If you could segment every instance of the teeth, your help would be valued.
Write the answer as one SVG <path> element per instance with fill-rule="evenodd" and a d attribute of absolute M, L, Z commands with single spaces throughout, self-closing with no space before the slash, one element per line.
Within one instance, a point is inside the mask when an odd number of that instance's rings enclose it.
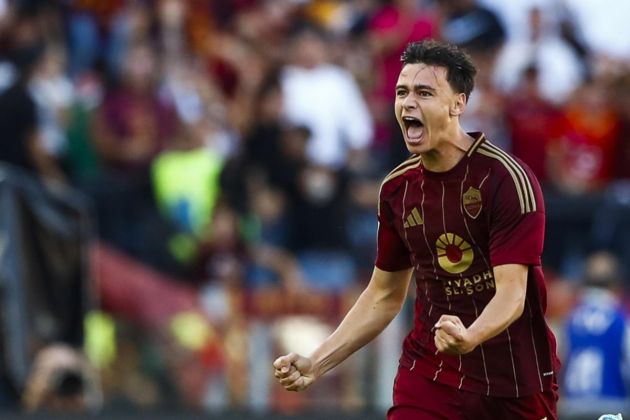
<path fill-rule="evenodd" d="M 407 116 L 403 117 L 403 119 L 404 123 L 413 123 L 422 124 L 422 123 L 418 118 Z"/>

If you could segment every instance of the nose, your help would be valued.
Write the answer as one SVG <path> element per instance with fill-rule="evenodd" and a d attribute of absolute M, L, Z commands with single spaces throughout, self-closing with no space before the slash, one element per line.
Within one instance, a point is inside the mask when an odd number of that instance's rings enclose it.
<path fill-rule="evenodd" d="M 417 103 L 415 99 L 413 94 L 409 94 L 403 99 L 402 104 L 403 108 L 407 110 L 414 109 L 417 107 Z"/>

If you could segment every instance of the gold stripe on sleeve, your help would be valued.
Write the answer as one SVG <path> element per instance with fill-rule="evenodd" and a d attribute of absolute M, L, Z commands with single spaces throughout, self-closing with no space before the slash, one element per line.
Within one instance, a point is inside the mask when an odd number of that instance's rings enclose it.
<path fill-rule="evenodd" d="M 416 168 L 420 166 L 421 162 L 421 158 L 418 154 L 418 156 L 413 156 L 404 162 L 399 165 L 386 176 L 382 182 L 379 189 L 379 201 L 377 211 L 377 213 L 380 217 L 380 198 L 382 189 L 385 184 L 389 181 L 401 175 L 407 171 Z"/>
<path fill-rule="evenodd" d="M 417 156 L 414 155 L 399 165 L 390 172 L 384 179 L 382 183 L 383 184 L 390 180 L 390 179 L 394 178 L 404 172 L 412 166 L 420 162 L 421 158 L 418 154 Z"/>
<path fill-rule="evenodd" d="M 490 157 L 494 158 L 498 160 L 503 164 L 510 174 L 515 184 L 520 205 L 522 214 L 531 211 L 529 207 L 529 203 L 526 204 L 524 199 L 523 194 L 522 186 L 518 177 L 510 165 L 508 165 L 504 158 L 497 154 L 484 148 L 480 148 L 476 151 L 481 154 Z"/>
<path fill-rule="evenodd" d="M 491 143 L 487 141 L 483 146 L 488 148 L 488 150 L 493 150 L 497 153 L 505 157 L 508 162 L 510 162 L 517 173 L 520 174 L 520 177 L 523 182 L 524 190 L 526 192 L 526 196 L 530 199 L 532 211 L 536 211 L 537 208 L 535 196 L 530 180 L 526 172 L 518 162 L 511 156 L 507 153 Z"/>

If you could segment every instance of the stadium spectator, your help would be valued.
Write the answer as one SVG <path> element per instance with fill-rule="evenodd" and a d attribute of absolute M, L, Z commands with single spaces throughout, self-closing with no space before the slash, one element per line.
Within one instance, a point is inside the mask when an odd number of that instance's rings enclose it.
<path fill-rule="evenodd" d="M 630 360 L 630 332 L 627 315 L 621 300 L 622 287 L 624 279 L 618 260 L 612 254 L 605 252 L 596 252 L 587 258 L 584 273 L 581 295 L 576 306 L 568 316 L 563 330 L 564 364 L 561 389 L 563 394 L 562 404 L 563 412 L 567 417 L 580 415 L 596 417 L 605 413 L 627 413 L 630 408 L 630 393 L 628 387 L 628 364 Z"/>
<path fill-rule="evenodd" d="M 27 412 L 44 414 L 75 413 L 95 412 L 102 403 L 94 371 L 85 358 L 79 351 L 65 344 L 55 343 L 42 348 L 36 355 L 23 395 L 23 405 Z"/>
<path fill-rule="evenodd" d="M 373 131 L 373 122 L 366 103 L 358 86 L 350 73 L 346 70 L 329 62 L 326 35 L 322 30 L 311 25 L 307 25 L 297 29 L 292 35 L 289 47 L 289 64 L 282 70 L 281 83 L 285 103 L 284 112 L 288 122 L 294 125 L 304 125 L 312 132 L 307 147 L 307 156 L 312 163 L 334 169 L 340 169 L 348 160 L 365 159 L 365 154 L 372 141 Z"/>
<path fill-rule="evenodd" d="M 627 2 L 612 0 L 601 1 L 595 4 L 578 0 L 566 0 L 562 2 L 569 17 L 575 21 L 578 32 L 588 48 L 594 55 L 594 65 L 598 67 L 609 64 L 614 65 L 630 58 L 630 30 L 623 22 L 623 16 L 627 16 L 630 11 L 630 6 Z"/>
<path fill-rule="evenodd" d="M 538 72 L 537 82 L 541 96 L 546 100 L 556 104 L 563 103 L 582 82 L 585 74 L 583 64 L 580 58 L 569 43 L 561 36 L 559 23 L 542 8 L 533 7 L 527 11 L 527 21 L 529 25 L 529 37 L 513 39 L 506 42 L 498 55 L 493 74 L 494 83 L 500 91 L 509 94 L 519 86 L 527 68 L 535 67 Z"/>
<path fill-rule="evenodd" d="M 532 170 L 544 187 L 548 180 L 547 170 L 549 166 L 546 162 L 547 149 L 552 140 L 558 136 L 553 133 L 558 130 L 558 122 L 561 116 L 561 110 L 551 102 L 542 97 L 538 81 L 539 71 L 537 67 L 531 66 L 525 69 L 520 81 L 519 86 L 506 98 L 504 111 L 506 116 L 508 135 L 511 140 L 511 150 L 513 154 L 525 162 Z"/>
<path fill-rule="evenodd" d="M 441 27 L 441 33 L 444 39 L 463 48 L 471 53 L 477 51 L 483 51 L 491 53 L 501 47 L 505 38 L 505 30 L 501 21 L 494 11 L 485 7 L 474 0 L 442 0 L 438 2 L 443 20 Z"/>
<path fill-rule="evenodd" d="M 99 223 L 99 233 L 103 239 L 145 262 L 159 267 L 163 256 L 158 249 L 163 248 L 163 236 L 159 241 L 154 237 L 161 225 L 151 186 L 150 169 L 154 158 L 174 141 L 177 134 L 178 122 L 175 111 L 157 95 L 156 84 L 161 75 L 158 58 L 150 43 L 140 42 L 130 45 L 119 85 L 115 90 L 109 90 L 94 117 L 92 138 L 102 170 L 100 177 L 86 187 L 86 191 L 94 199 Z M 147 241 L 150 236 L 155 239 Z"/>
<path fill-rule="evenodd" d="M 545 257 L 552 267 L 568 277 L 578 278 L 576 262 L 581 260 L 596 246 L 607 246 L 608 244 L 596 244 L 594 235 L 596 211 L 602 207 L 604 197 L 603 188 L 611 182 L 618 147 L 620 123 L 619 119 L 606 95 L 605 80 L 598 78 L 580 86 L 563 107 L 556 126 L 551 131 L 555 138 L 548 142 L 546 149 L 546 159 L 548 187 L 545 192 L 549 209 L 548 213 L 547 234 L 550 239 L 550 251 Z"/>
<path fill-rule="evenodd" d="M 39 118 L 40 113 L 32 85 L 37 81 L 36 77 L 41 71 L 44 54 L 44 47 L 38 40 L 21 45 L 16 45 L 11 52 L 14 72 L 16 77 L 10 79 L 7 86 L 0 94 L 0 129 L 3 134 L 0 149 L 0 160 L 20 167 L 38 174 L 44 180 L 55 179 L 61 181 L 65 178 L 57 159 L 47 148 L 45 142 L 45 136 Z"/>

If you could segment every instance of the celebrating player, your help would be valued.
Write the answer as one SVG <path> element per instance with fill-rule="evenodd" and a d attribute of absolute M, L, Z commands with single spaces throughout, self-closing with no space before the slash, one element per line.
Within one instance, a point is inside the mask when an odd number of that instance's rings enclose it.
<path fill-rule="evenodd" d="M 417 292 L 413 329 L 405 340 L 394 387 L 393 407 L 388 412 L 388 420 L 427 419 L 556 419 L 556 372 L 558 368 L 554 338 L 545 321 L 546 292 L 541 264 L 545 219 L 543 199 L 539 185 L 529 168 L 493 144 L 481 133 L 466 133 L 458 123 L 474 86 L 475 68 L 468 56 L 454 46 L 430 40 L 409 44 L 402 57 L 403 64 L 396 87 L 395 113 L 411 157 L 394 169 L 382 182 L 378 212 L 379 224 L 377 258 L 370 283 L 336 330 L 308 357 L 293 353 L 280 357 L 274 362 L 275 376 L 288 391 L 301 391 L 379 334 L 401 309 L 414 270 Z"/>

